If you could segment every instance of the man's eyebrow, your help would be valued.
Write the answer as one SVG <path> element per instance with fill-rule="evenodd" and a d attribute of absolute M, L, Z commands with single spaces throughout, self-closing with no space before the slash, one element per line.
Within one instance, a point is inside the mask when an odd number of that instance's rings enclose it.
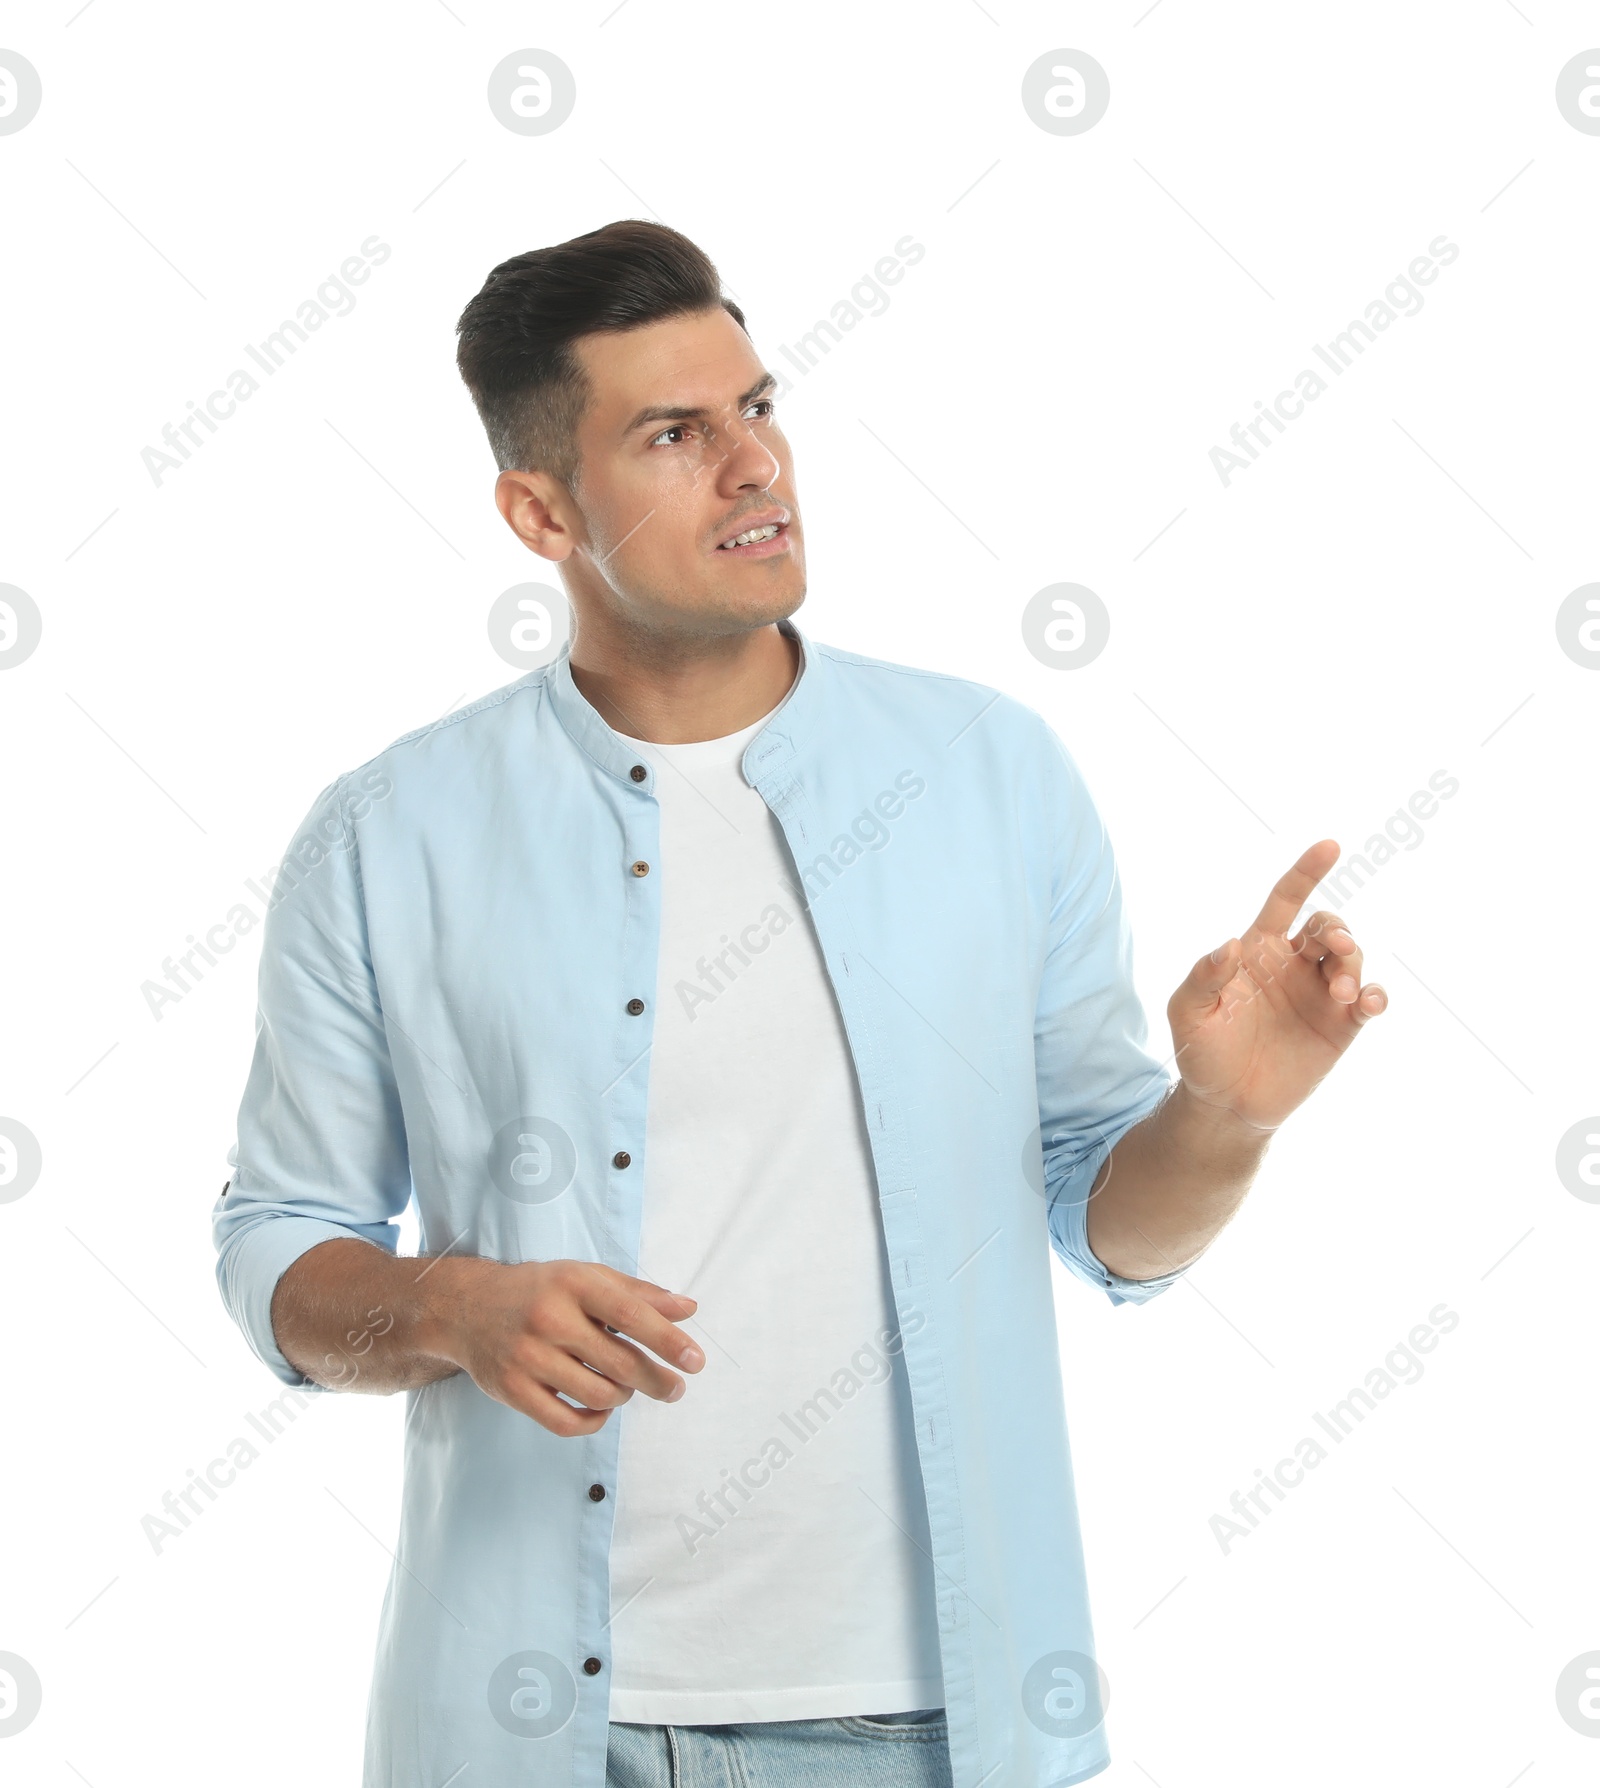
<path fill-rule="evenodd" d="M 643 409 L 634 416 L 623 431 L 625 437 L 650 422 L 682 422 L 702 419 L 711 413 L 706 407 L 651 406 Z M 752 387 L 737 400 L 740 411 L 764 395 L 776 385 L 775 376 L 768 370 Z"/>

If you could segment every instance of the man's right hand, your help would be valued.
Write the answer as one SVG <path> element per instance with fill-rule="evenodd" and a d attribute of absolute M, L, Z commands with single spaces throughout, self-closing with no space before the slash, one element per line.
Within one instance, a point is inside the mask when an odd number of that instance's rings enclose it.
<path fill-rule="evenodd" d="M 322 1242 L 296 1259 L 277 1283 L 270 1312 L 277 1344 L 293 1368 L 327 1388 L 382 1393 L 413 1389 L 464 1370 L 483 1392 L 565 1438 L 593 1433 L 638 1390 L 660 1401 L 676 1401 L 688 1387 L 676 1370 L 699 1372 L 706 1362 L 703 1352 L 677 1322 L 693 1314 L 698 1301 L 600 1264 L 575 1260 L 512 1264 L 466 1256 L 398 1257 L 358 1237 Z"/>
<path fill-rule="evenodd" d="M 444 1297 L 436 1344 L 443 1356 L 463 1368 L 482 1391 L 565 1438 L 593 1433 L 638 1390 L 660 1401 L 673 1402 L 685 1394 L 686 1381 L 660 1360 L 696 1373 L 706 1364 L 702 1349 L 672 1320 L 693 1314 L 697 1301 L 598 1263 L 569 1260 L 512 1265 L 478 1260 L 458 1260 Z"/>

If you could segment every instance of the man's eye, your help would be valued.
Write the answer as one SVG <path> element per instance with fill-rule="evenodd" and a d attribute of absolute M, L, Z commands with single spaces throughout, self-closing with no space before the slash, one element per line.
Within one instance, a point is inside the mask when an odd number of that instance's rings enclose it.
<path fill-rule="evenodd" d="M 671 445 L 679 444 L 669 437 L 686 437 L 692 430 L 693 424 L 675 424 L 665 429 L 650 441 L 652 449 L 664 443 Z M 760 399 L 752 402 L 746 409 L 744 413 L 747 418 L 751 417 L 753 412 L 761 413 L 755 418 L 765 420 L 773 416 L 775 399 Z"/>

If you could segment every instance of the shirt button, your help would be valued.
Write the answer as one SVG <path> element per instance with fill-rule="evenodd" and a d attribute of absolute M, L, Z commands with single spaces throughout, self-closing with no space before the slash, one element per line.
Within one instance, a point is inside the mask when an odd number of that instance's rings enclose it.
<path fill-rule="evenodd" d="M 626 1169 L 631 1163 L 631 1154 L 626 1151 L 618 1151 L 612 1158 L 612 1165 L 619 1169 Z"/>
<path fill-rule="evenodd" d="M 632 780 L 636 783 L 644 781 L 648 773 L 644 765 L 636 764 L 631 769 L 629 773 Z"/>
<path fill-rule="evenodd" d="M 591 1501 L 598 1502 L 604 1499 L 606 1493 L 603 1485 L 596 1483 L 589 1486 L 588 1495 Z"/>
<path fill-rule="evenodd" d="M 599 1658 L 591 1656 L 585 1659 L 582 1667 L 585 1673 L 592 1676 L 598 1673 L 602 1669 L 602 1664 Z"/>
<path fill-rule="evenodd" d="M 640 860 L 632 863 L 631 868 L 632 874 L 636 877 L 643 877 L 649 873 L 650 866 L 647 861 Z"/>
<path fill-rule="evenodd" d="M 635 997 L 628 1001 L 626 1007 L 627 1012 L 632 1015 L 641 1015 L 645 1009 L 645 1005 L 642 999 Z"/>

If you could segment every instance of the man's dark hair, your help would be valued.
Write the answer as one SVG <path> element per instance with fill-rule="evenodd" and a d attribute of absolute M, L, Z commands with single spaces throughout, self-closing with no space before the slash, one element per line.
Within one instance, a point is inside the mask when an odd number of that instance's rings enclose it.
<path fill-rule="evenodd" d="M 711 259 L 687 237 L 665 225 L 625 218 L 563 243 L 523 253 L 494 267 L 457 322 L 457 365 L 479 412 L 499 469 L 546 470 L 575 490 L 579 468 L 576 430 L 591 395 L 589 381 L 571 344 L 579 337 L 597 332 L 624 331 L 671 317 L 721 306 L 744 328 L 743 310 L 722 294 L 719 275 Z"/>

